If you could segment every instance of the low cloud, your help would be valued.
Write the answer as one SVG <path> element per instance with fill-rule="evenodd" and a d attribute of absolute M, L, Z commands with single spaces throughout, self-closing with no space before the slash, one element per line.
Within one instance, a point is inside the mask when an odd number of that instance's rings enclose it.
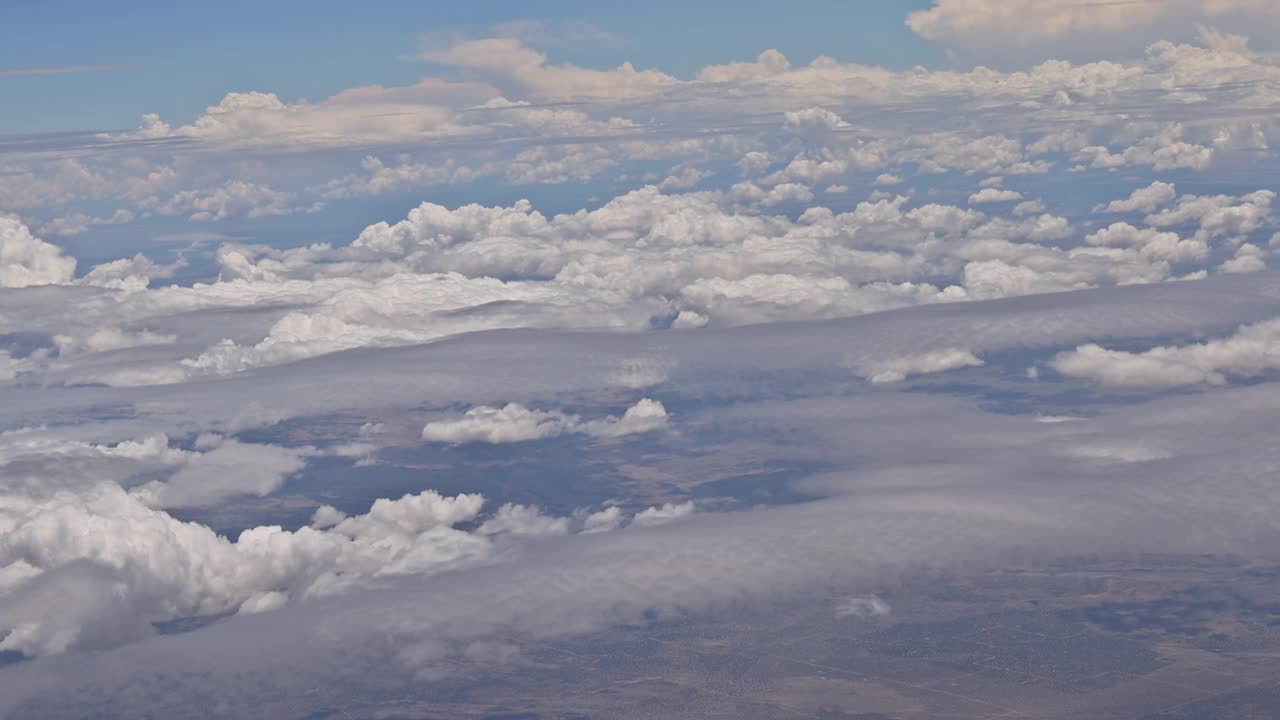
<path fill-rule="evenodd" d="M 563 434 L 583 434 L 599 438 L 609 438 L 647 432 L 667 427 L 668 416 L 662 403 L 647 398 L 639 401 L 620 416 L 584 421 L 578 416 L 555 411 L 534 410 L 517 403 L 510 403 L 501 408 L 484 406 L 469 409 L 461 419 L 428 422 L 422 429 L 422 438 L 429 441 L 462 444 L 476 442 L 495 444 L 513 443 L 557 437 Z"/>

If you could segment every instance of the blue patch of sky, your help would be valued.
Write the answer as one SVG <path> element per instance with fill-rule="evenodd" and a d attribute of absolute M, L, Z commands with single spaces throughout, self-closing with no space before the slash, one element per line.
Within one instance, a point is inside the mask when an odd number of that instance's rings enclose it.
<path fill-rule="evenodd" d="M 267 3 L 238 0 L 202 4 L 135 0 L 99 4 L 85 0 L 7 0 L 0 9 L 0 73 L 17 69 L 104 65 L 122 66 L 95 71 L 16 76 L 0 74 L 0 133 L 26 133 L 133 127 L 142 113 L 153 112 L 183 123 L 230 91 L 277 91 L 285 99 L 322 98 L 349 87 L 367 84 L 409 84 L 427 74 L 429 67 L 407 59 L 433 38 L 484 36 L 492 24 L 535 19 L 555 28 L 586 23 L 616 36 L 617 42 L 566 31 L 564 40 L 545 48 L 552 61 L 596 67 L 614 66 L 626 60 L 688 78 L 706 64 L 750 59 L 766 48 L 775 47 L 800 64 L 823 54 L 846 60 L 902 67 L 943 62 L 942 52 L 913 35 L 902 23 L 909 11 L 929 4 L 928 0 L 814 0 L 786 3 L 758 0 L 712 0 L 695 4 L 665 0 L 643 3 L 552 0 L 536 4 L 503 0 L 474 3 L 412 2 L 408 0 L 368 3 L 289 0 Z"/>

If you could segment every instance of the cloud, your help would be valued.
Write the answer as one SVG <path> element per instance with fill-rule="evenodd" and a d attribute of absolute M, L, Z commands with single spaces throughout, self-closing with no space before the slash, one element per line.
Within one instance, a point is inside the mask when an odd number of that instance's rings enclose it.
<path fill-rule="evenodd" d="M 992 187 L 987 187 L 969 196 L 969 204 L 980 204 L 995 203 L 1019 201 L 1023 199 L 1023 195 L 1017 191 L 1007 190 L 1003 190 Z"/>
<path fill-rule="evenodd" d="M 1165 209 L 1147 216 L 1144 221 L 1152 227 L 1163 228 L 1186 226 L 1198 226 L 1196 238 L 1205 239 L 1247 235 L 1260 229 L 1271 218 L 1271 207 L 1277 193 L 1270 190 L 1261 190 L 1238 197 L 1225 195 L 1208 196 L 1182 195 L 1174 207 Z"/>
<path fill-rule="evenodd" d="M 895 383 L 915 375 L 937 373 L 959 368 L 979 366 L 984 364 L 982 360 L 969 351 L 958 348 L 948 348 L 922 353 L 895 357 L 868 367 L 861 368 L 861 374 L 875 384 Z"/>
<path fill-rule="evenodd" d="M 47 234 L 65 237 L 75 236 L 84 233 L 92 226 L 125 224 L 133 221 L 135 215 L 127 209 L 120 209 L 108 217 L 93 217 L 77 212 L 52 220 L 40 226 L 40 230 Z"/>
<path fill-rule="evenodd" d="M 0 565 L 11 571 L 0 578 L 0 649 L 34 656 L 113 647 L 151 636 L 153 623 L 177 617 L 226 613 L 254 614 L 312 597 L 344 593 L 398 576 L 419 575 L 494 562 L 500 543 L 569 533 L 572 519 L 548 516 L 531 507 L 506 503 L 470 532 L 454 528 L 480 518 L 485 498 L 472 493 L 448 497 L 432 491 L 375 501 L 367 513 L 348 517 L 328 506 L 318 509 L 313 526 L 289 532 L 275 525 L 245 529 L 233 543 L 199 524 L 182 522 L 139 501 L 148 493 L 129 493 L 109 482 L 74 491 L 61 491 L 43 498 L 16 498 L 8 494 L 0 512 Z M 267 460 L 263 447 L 255 454 L 246 446 L 229 442 L 201 457 L 218 459 L 197 465 L 201 478 L 190 477 L 185 489 L 201 489 L 215 464 L 227 469 L 228 453 L 239 454 L 234 471 L 252 471 L 252 464 Z M 631 519 L 632 526 L 651 526 L 691 514 L 692 506 L 667 506 L 643 510 Z M 577 527 L 598 533 L 619 527 L 626 517 L 612 509 Z"/>
<path fill-rule="evenodd" d="M 522 96 L 534 99 L 571 99 L 624 100 L 649 96 L 678 83 L 676 79 L 657 70 L 637 70 L 629 62 L 611 70 L 597 70 L 568 65 L 551 65 L 545 54 L 526 46 L 517 38 L 500 37 L 465 41 L 446 48 L 429 50 L 421 54 L 421 59 L 450 66 L 488 80 L 501 87 L 518 91 Z"/>
<path fill-rule="evenodd" d="M 304 457 L 315 452 L 310 448 L 289 448 L 260 444 L 246 444 L 229 438 L 207 452 L 192 457 L 171 477 L 164 481 L 153 481 L 134 490 L 135 496 L 148 507 L 159 508 L 210 506 L 238 495 L 264 496 L 278 489 L 286 478 L 304 467 Z"/>
<path fill-rule="evenodd" d="M 1098 206 L 1095 211 L 1114 213 L 1136 212 L 1151 213 L 1157 208 L 1175 200 L 1177 194 L 1174 184 L 1156 181 L 1147 187 L 1134 190 L 1127 199 L 1112 201 L 1104 206 Z"/>
<path fill-rule="evenodd" d="M 696 513 L 696 506 L 691 500 L 680 504 L 667 503 L 660 507 L 650 507 L 636 514 L 632 520 L 631 525 L 635 527 L 652 527 L 667 524 Z"/>
<path fill-rule="evenodd" d="M 1172 387 L 1202 384 L 1225 385 L 1229 376 L 1247 378 L 1280 368 L 1280 319 L 1241 327 L 1235 334 L 1225 338 L 1187 346 L 1161 346 L 1142 352 L 1108 350 L 1096 344 L 1089 344 L 1059 355 L 1052 362 L 1053 368 L 1064 375 L 1083 378 L 1106 385 L 1145 387 Z"/>
<path fill-rule="evenodd" d="M 892 613 L 892 609 L 888 603 L 873 595 L 864 597 L 851 597 L 837 603 L 835 610 L 836 617 L 841 618 L 847 617 L 864 618 L 871 618 L 888 616 Z"/>
<path fill-rule="evenodd" d="M 145 202 L 143 206 L 161 215 L 188 215 L 189 220 L 200 222 L 214 222 L 240 216 L 251 218 L 285 215 L 303 211 L 293 205 L 294 193 L 279 192 L 262 185 L 233 179 L 218 187 L 206 190 L 188 190 L 182 191 L 162 201 L 157 199 Z M 317 209 L 320 205 L 313 205 L 311 209 Z"/>
<path fill-rule="evenodd" d="M 584 421 L 577 416 L 555 411 L 532 410 L 518 403 L 510 403 L 501 408 L 482 406 L 468 410 L 462 418 L 429 422 L 422 429 L 422 438 L 429 441 L 460 444 L 478 442 L 497 444 L 521 442 L 557 437 L 567 433 L 578 433 L 601 438 L 609 438 L 653 431 L 665 427 L 669 418 L 662 403 L 645 398 L 626 410 L 621 417 L 608 417 L 596 420 Z"/>
<path fill-rule="evenodd" d="M 76 260 L 63 254 L 60 248 L 34 237 L 27 226 L 13 216 L 0 214 L 0 288 L 16 288 L 40 285 L 69 283 L 75 274 Z"/>
<path fill-rule="evenodd" d="M 501 408 L 483 406 L 470 409 L 461 419 L 427 422 L 422 431 L 422 439 L 434 442 L 463 443 L 480 442 L 497 444 L 529 441 L 559 436 L 577 420 L 560 412 L 531 410 L 520 404 L 511 403 Z"/>
<path fill-rule="evenodd" d="M 1211 21 L 1227 16 L 1245 17 L 1264 23 L 1280 19 L 1280 11 L 1269 0 L 1216 0 L 1212 2 L 1199 2 L 1195 0 L 1104 0 L 1100 2 L 1082 2 L 1075 0 L 935 0 L 932 8 L 912 12 L 905 23 L 916 33 L 927 39 L 975 44 L 998 37 L 1015 44 L 1025 46 L 1066 37 L 1090 37 L 1097 34 L 1117 34 L 1176 21 L 1191 29 L 1197 21 Z"/>

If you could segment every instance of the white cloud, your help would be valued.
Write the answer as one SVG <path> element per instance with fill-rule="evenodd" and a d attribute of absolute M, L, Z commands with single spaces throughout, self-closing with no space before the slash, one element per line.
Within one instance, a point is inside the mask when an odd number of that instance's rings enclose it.
<path fill-rule="evenodd" d="M 1123 200 L 1114 200 L 1104 206 L 1098 206 L 1095 211 L 1114 213 L 1131 212 L 1151 213 L 1157 208 L 1173 201 L 1177 194 L 1174 184 L 1156 181 L 1149 186 L 1134 190 L 1128 198 Z"/>
<path fill-rule="evenodd" d="M 1010 202 L 1019 201 L 1023 199 L 1023 195 L 1019 192 L 1010 190 L 1004 190 L 993 187 L 987 187 L 969 196 L 969 204 L 980 204 Z"/>
<path fill-rule="evenodd" d="M 650 507 L 636 514 L 630 523 L 632 527 L 651 527 L 667 524 L 694 514 L 696 510 L 695 504 L 691 501 L 677 504 L 673 503 L 666 503 L 661 506 Z"/>
<path fill-rule="evenodd" d="M 1257 246 L 1249 243 L 1244 243 L 1238 249 L 1234 256 L 1219 266 L 1219 272 L 1230 274 L 1241 274 L 1264 271 L 1267 267 L 1265 259 L 1268 252 Z"/>
<path fill-rule="evenodd" d="M 42 224 L 39 229 L 43 234 L 65 237 L 69 237 L 79 235 L 85 232 L 92 226 L 111 225 L 129 223 L 134 219 L 134 214 L 126 209 L 120 209 L 108 217 L 92 217 L 79 212 L 74 212 Z"/>
<path fill-rule="evenodd" d="M 621 100 L 645 97 L 678 83 L 676 79 L 656 70 L 636 70 L 629 62 L 610 70 L 597 70 L 568 65 L 550 65 L 544 53 L 525 46 L 518 39 L 502 37 L 465 41 L 446 48 L 423 52 L 422 59 L 451 66 L 477 75 L 501 87 L 514 90 L 534 99 L 576 99 Z"/>
<path fill-rule="evenodd" d="M 1142 256 L 1172 263 L 1186 263 L 1205 259 L 1209 253 L 1209 246 L 1201 239 L 1182 239 L 1176 233 L 1164 232 L 1151 228 L 1139 228 L 1124 222 L 1118 222 L 1085 236 L 1085 242 L 1091 245 L 1119 247 L 1135 247 Z"/>
<path fill-rule="evenodd" d="M 335 594 L 397 575 L 424 574 L 493 561 L 497 541 L 568 533 L 571 519 L 546 516 L 535 508 L 506 503 L 470 533 L 453 527 L 480 517 L 485 498 L 470 493 L 447 498 L 430 490 L 396 500 L 378 499 L 365 514 L 349 517 L 328 506 L 317 509 L 313 526 L 290 532 L 273 525 L 247 529 L 233 542 L 196 523 L 183 522 L 139 502 L 139 494 L 127 494 L 118 486 L 105 482 L 76 493 L 62 491 L 42 499 L 5 496 L 0 506 L 0 568 L 23 562 L 27 570 L 0 593 L 0 649 L 42 656 L 77 649 L 102 649 L 152 635 L 151 623 L 176 617 L 214 614 L 237 610 L 243 614 L 277 609 L 302 598 Z M 692 513 L 692 506 L 666 506 L 642 511 L 632 521 L 633 526 L 658 524 Z M 620 526 L 626 518 L 614 507 L 587 521 L 586 530 L 600 533 Z M 230 445 L 237 453 L 249 446 Z"/>
<path fill-rule="evenodd" d="M 1144 222 L 1154 227 L 1163 228 L 1194 224 L 1198 226 L 1197 238 L 1208 239 L 1245 235 L 1261 229 L 1270 219 L 1272 204 L 1277 194 L 1270 190 L 1259 190 L 1239 197 L 1224 195 L 1207 196 L 1185 195 L 1181 196 L 1175 206 L 1147 216 Z"/>
<path fill-rule="evenodd" d="M 165 508 L 210 506 L 237 495 L 265 496 L 278 489 L 287 477 L 305 466 L 304 457 L 315 452 L 310 448 L 286 448 L 272 445 L 243 443 L 229 438 L 210 451 L 193 456 L 171 477 L 164 481 L 153 481 L 134 490 L 133 494 L 144 504 L 153 508 Z"/>
<path fill-rule="evenodd" d="M 681 166 L 673 169 L 670 175 L 658 184 L 659 189 L 665 191 L 671 191 L 690 190 L 711 175 L 710 171 L 700 170 L 691 166 Z"/>
<path fill-rule="evenodd" d="M 517 403 L 511 403 L 501 408 L 482 406 L 470 409 L 461 419 L 427 422 L 422 431 L 423 439 L 434 442 L 461 443 L 483 442 L 494 444 L 521 442 L 560 436 L 569 427 L 576 425 L 576 419 L 556 411 L 544 411 L 532 410 Z"/>
<path fill-rule="evenodd" d="M 0 214 L 0 288 L 13 288 L 40 285 L 69 283 L 74 275 L 76 260 L 63 254 L 60 248 L 35 237 L 17 217 Z"/>
<path fill-rule="evenodd" d="M 184 190 L 163 201 L 154 199 L 143 205 L 161 215 L 188 215 L 190 220 L 201 222 L 214 222 L 240 216 L 251 218 L 285 215 L 303 210 L 293 205 L 295 198 L 293 193 L 276 191 L 267 186 L 238 180 L 231 180 L 218 187 L 205 190 Z"/>
<path fill-rule="evenodd" d="M 568 433 L 579 433 L 601 438 L 609 438 L 648 432 L 666 427 L 669 418 L 662 403 L 645 398 L 626 410 L 622 416 L 585 421 L 577 416 L 555 411 L 534 410 L 517 403 L 510 403 L 501 408 L 482 406 L 469 409 L 461 419 L 428 422 L 423 428 L 422 438 L 429 441 L 459 444 L 477 442 L 496 444 L 520 442 L 556 437 Z"/>
<path fill-rule="evenodd" d="M 895 383 L 915 375 L 937 373 L 959 368 L 984 365 L 983 361 L 971 352 L 960 348 L 943 349 L 896 357 L 865 367 L 859 368 L 861 375 L 876 384 Z"/>
<path fill-rule="evenodd" d="M 1251 377 L 1280 368 L 1280 321 L 1274 320 L 1242 327 L 1229 337 L 1198 344 L 1178 347 L 1158 347 L 1139 353 L 1106 349 L 1096 344 L 1088 344 L 1056 357 L 1052 364 L 1055 370 L 1063 374 L 1109 385 L 1149 387 L 1171 387 L 1202 384 L 1220 385 L 1226 382 L 1228 376 Z"/>

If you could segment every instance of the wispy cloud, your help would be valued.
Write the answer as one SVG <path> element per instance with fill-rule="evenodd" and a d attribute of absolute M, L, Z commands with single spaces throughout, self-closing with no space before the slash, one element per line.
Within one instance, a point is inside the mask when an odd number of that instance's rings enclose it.
<path fill-rule="evenodd" d="M 0 68 L 0 77 L 20 77 L 67 74 L 108 71 L 129 67 L 129 63 L 109 63 L 105 64 L 95 64 L 15 68 Z"/>

